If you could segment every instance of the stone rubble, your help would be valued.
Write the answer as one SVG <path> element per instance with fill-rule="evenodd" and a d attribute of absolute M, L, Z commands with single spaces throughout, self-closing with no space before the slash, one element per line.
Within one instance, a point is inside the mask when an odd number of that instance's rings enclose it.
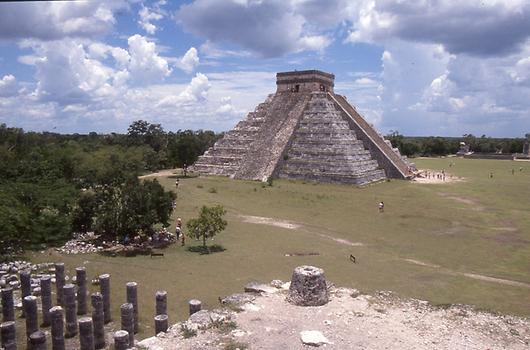
<path fill-rule="evenodd" d="M 401 298 L 389 291 L 376 292 L 372 295 L 361 294 L 357 289 L 330 287 L 329 292 L 329 301 L 326 305 L 309 307 L 292 305 L 285 300 L 288 293 L 288 284 L 275 280 L 269 284 L 275 292 L 241 293 L 220 298 L 221 305 L 225 308 L 224 312 L 203 310 L 191 316 L 189 320 L 177 324 L 169 328 L 168 332 L 141 341 L 139 345 L 148 350 L 187 350 L 198 349 L 207 350 L 231 348 L 268 349 L 308 349 L 319 346 L 326 349 L 434 349 L 511 349 L 518 350 L 528 349 L 530 345 L 530 320 L 514 316 L 493 314 L 476 310 L 466 305 L 452 305 L 448 307 L 436 307 L 423 300 Z M 230 331 L 223 331 L 223 325 L 230 325 Z M 224 315 L 217 318 L 213 315 Z"/>
<path fill-rule="evenodd" d="M 304 331 L 300 332 L 300 337 L 301 341 L 303 344 L 317 347 L 326 344 L 330 344 L 329 340 L 319 331 L 315 331 L 311 330 L 313 331 Z"/>
<path fill-rule="evenodd" d="M 69 240 L 62 246 L 54 249 L 58 252 L 62 254 L 86 254 L 99 252 L 105 249 L 101 246 L 96 245 L 90 242 L 90 241 L 95 239 L 99 236 L 95 236 L 93 232 L 89 232 L 85 234 L 76 234 L 73 239 Z"/>
<path fill-rule="evenodd" d="M 21 291 L 20 290 L 21 284 L 19 276 L 19 272 L 25 270 L 31 270 L 31 295 L 36 296 L 40 296 L 41 292 L 40 283 L 40 279 L 44 276 L 48 274 L 51 269 L 53 269 L 53 263 L 45 263 L 33 264 L 29 262 L 21 260 L 16 260 L 10 262 L 0 263 L 0 288 L 11 287 L 14 291 L 14 300 L 15 308 L 22 309 Z M 52 277 L 52 283 L 55 283 L 55 279 Z"/>

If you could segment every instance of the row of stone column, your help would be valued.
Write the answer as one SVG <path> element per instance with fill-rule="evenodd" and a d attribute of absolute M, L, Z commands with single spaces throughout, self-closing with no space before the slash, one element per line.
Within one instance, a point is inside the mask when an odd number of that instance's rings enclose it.
<path fill-rule="evenodd" d="M 50 308 L 49 313 L 51 328 L 52 350 L 65 350 L 65 338 L 72 337 L 76 335 L 79 328 L 80 350 L 92 350 L 105 348 L 103 297 L 101 293 L 92 293 L 91 298 L 93 310 L 92 317 L 83 317 L 74 322 L 76 315 L 71 312 L 76 309 L 72 305 L 72 289 L 71 285 L 64 285 L 63 290 L 64 303 L 67 310 L 63 318 L 63 309 L 60 305 Z M 137 302 L 136 282 L 129 282 L 127 286 L 127 303 L 121 305 L 120 310 L 122 329 L 114 333 L 114 349 L 119 350 L 125 350 L 134 345 L 135 324 L 137 328 L 137 313 L 134 306 Z M 26 321 L 27 348 L 33 350 L 47 350 L 46 334 L 38 329 L 37 298 L 33 296 L 26 296 L 23 301 Z M 156 312 L 161 314 L 155 315 L 155 330 L 156 334 L 167 331 L 168 327 L 167 304 L 167 292 L 160 291 L 155 294 L 156 304 Z M 2 347 L 6 350 L 16 350 L 16 333 L 14 321 L 8 321 L 1 324 L 1 339 Z M 189 311 L 190 315 L 201 310 L 201 301 L 193 299 L 189 303 Z"/>
<path fill-rule="evenodd" d="M 110 275 L 106 274 L 99 276 L 100 293 L 91 293 L 92 317 L 84 317 L 77 320 L 77 315 L 83 315 L 87 313 L 87 304 L 86 269 L 82 267 L 76 269 L 77 295 L 75 286 L 71 284 L 65 284 L 64 263 L 59 263 L 54 265 L 57 290 L 57 302 L 59 306 L 52 307 L 51 286 L 51 277 L 47 274 L 40 279 L 42 311 L 42 326 L 46 327 L 51 325 L 52 349 L 63 350 L 65 346 L 64 338 L 76 337 L 79 329 L 81 349 L 100 349 L 106 347 L 104 329 L 104 324 L 111 322 L 110 303 Z M 37 307 L 37 297 L 30 295 L 31 277 L 30 273 L 23 271 L 21 275 L 21 281 L 23 300 L 23 315 L 26 319 L 26 334 L 28 348 L 33 349 L 45 348 L 46 344 L 45 334 L 39 330 Z M 127 303 L 120 306 L 121 329 L 127 333 L 127 344 L 133 346 L 134 342 L 134 334 L 138 332 L 138 305 L 137 282 L 128 282 L 126 286 L 126 295 Z M 2 345 L 6 350 L 16 349 L 13 292 L 11 288 L 2 289 Z M 167 291 L 158 291 L 155 296 L 155 334 L 168 331 L 167 303 Z M 197 300 L 190 300 L 189 305 L 190 315 L 201 310 L 201 302 Z M 120 349 L 120 344 L 124 343 L 123 332 L 116 332 L 115 337 L 115 347 Z"/>
<path fill-rule="evenodd" d="M 47 275 L 42 276 L 40 280 L 42 312 L 42 327 L 52 326 L 52 340 L 53 349 L 64 349 L 64 337 L 75 337 L 78 332 L 78 324 L 77 315 L 83 315 L 87 313 L 86 297 L 87 293 L 86 280 L 86 269 L 82 267 L 76 269 L 77 294 L 74 284 L 65 284 L 64 263 L 56 263 L 55 272 L 57 291 L 57 303 L 64 306 L 64 324 L 63 320 L 63 308 L 59 306 L 52 308 L 51 283 L 51 277 Z M 111 322 L 110 311 L 110 275 L 100 275 L 100 287 L 101 293 L 95 293 L 91 296 L 93 307 L 93 316 L 90 320 L 90 328 L 86 318 L 80 320 L 79 329 L 91 329 L 95 336 L 97 349 L 105 347 L 104 330 L 104 323 Z M 21 271 L 20 275 L 21 283 L 21 293 L 23 305 L 22 316 L 26 318 L 26 326 L 27 348 L 33 348 L 33 343 L 40 346 L 45 340 L 44 332 L 39 332 L 37 298 L 31 295 L 31 275 L 29 271 Z M 6 288 L 1 290 L 2 308 L 1 340 L 3 348 L 16 349 L 16 344 L 14 302 L 12 288 Z M 55 318 L 51 315 L 55 312 Z"/>

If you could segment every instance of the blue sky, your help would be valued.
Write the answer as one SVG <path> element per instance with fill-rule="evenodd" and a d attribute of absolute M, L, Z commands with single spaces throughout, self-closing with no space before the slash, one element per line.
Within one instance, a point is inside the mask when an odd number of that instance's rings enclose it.
<path fill-rule="evenodd" d="M 394 130 L 406 135 L 460 136 L 467 133 L 503 137 L 521 137 L 530 130 L 530 2 L 522 0 L 506 1 L 489 0 L 473 1 L 434 0 L 400 1 L 361 0 L 281 0 L 95 1 L 0 3 L 0 122 L 28 130 L 72 133 L 107 132 L 125 132 L 132 121 L 142 119 L 161 124 L 166 130 L 195 129 L 228 130 L 275 91 L 275 72 L 290 70 L 319 69 L 336 75 L 336 92 L 344 95 L 372 123 L 383 133 Z"/>

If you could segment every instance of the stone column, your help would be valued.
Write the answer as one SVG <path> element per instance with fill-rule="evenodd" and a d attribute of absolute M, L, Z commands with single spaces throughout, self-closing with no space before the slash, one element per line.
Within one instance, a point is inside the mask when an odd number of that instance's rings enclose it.
<path fill-rule="evenodd" d="M 63 304 L 63 288 L 65 284 L 65 267 L 64 263 L 55 263 L 55 272 L 57 300 L 57 305 L 61 306 L 65 306 Z"/>
<path fill-rule="evenodd" d="M 110 322 L 112 318 L 111 319 L 110 297 L 110 275 L 108 274 L 104 274 L 99 276 L 100 287 L 100 291 L 103 298 L 103 302 L 104 320 L 105 324 Z"/>
<path fill-rule="evenodd" d="M 93 323 L 91 317 L 81 317 L 78 322 L 79 326 L 79 330 L 80 350 L 95 350 L 94 340 Z"/>
<path fill-rule="evenodd" d="M 134 327 L 134 334 L 138 333 L 138 309 L 137 288 L 137 283 L 135 282 L 128 282 L 126 285 L 126 295 L 127 303 L 129 303 L 133 305 Z"/>
<path fill-rule="evenodd" d="M 87 296 L 86 273 L 86 269 L 83 267 L 77 267 L 76 270 L 77 297 L 77 315 L 85 315 L 87 312 Z"/>
<path fill-rule="evenodd" d="M 168 316 L 164 314 L 162 314 L 154 317 L 155 325 L 155 335 L 159 334 L 161 332 L 167 332 L 168 326 Z"/>
<path fill-rule="evenodd" d="M 24 270 L 19 272 L 20 283 L 21 293 L 21 299 L 23 299 L 27 296 L 31 295 L 31 271 L 29 270 Z M 21 317 L 25 317 L 25 311 L 23 308 Z"/>
<path fill-rule="evenodd" d="M 129 303 L 126 303 L 121 305 L 120 309 L 121 317 L 121 329 L 127 331 L 129 335 L 129 344 L 131 347 L 134 346 L 134 324 L 133 305 Z"/>
<path fill-rule="evenodd" d="M 324 274 L 324 270 L 313 266 L 299 266 L 294 269 L 287 299 L 290 303 L 301 306 L 318 306 L 326 304 L 329 300 L 328 297 L 327 286 Z"/>
<path fill-rule="evenodd" d="M 55 350 L 65 350 L 64 329 L 63 308 L 59 306 L 55 306 L 50 309 L 51 325 L 52 349 Z"/>
<path fill-rule="evenodd" d="M 76 307 L 75 286 L 72 284 L 66 284 L 63 288 L 63 299 L 65 311 L 65 337 L 69 338 L 73 337 L 77 335 L 77 324 Z"/>
<path fill-rule="evenodd" d="M 26 296 L 23 300 L 23 306 L 25 313 L 26 317 L 26 334 L 28 345 L 30 348 L 29 338 L 31 334 L 39 330 L 38 323 L 38 318 L 37 299 L 35 296 Z"/>
<path fill-rule="evenodd" d="M 113 339 L 114 337 L 114 349 L 117 350 L 127 350 L 129 347 L 129 334 L 127 331 L 123 330 L 119 330 L 114 333 Z"/>
<path fill-rule="evenodd" d="M 102 349 L 106 347 L 104 324 L 103 299 L 101 293 L 93 293 L 91 296 L 91 301 L 93 310 L 92 312 L 92 316 L 94 332 L 94 341 L 95 349 Z"/>
<path fill-rule="evenodd" d="M 37 330 L 39 331 L 33 332 L 29 337 L 30 350 L 47 350 L 46 337 L 45 333 L 43 331 Z"/>
<path fill-rule="evenodd" d="M 196 299 L 193 299 L 189 301 L 189 314 L 190 316 L 195 313 L 199 311 L 201 311 L 201 301 L 200 301 Z"/>
<path fill-rule="evenodd" d="M 16 334 L 15 321 L 10 320 L 12 321 L 7 321 L 2 323 L 0 327 L 1 335 L 1 346 L 6 350 L 16 350 Z"/>
<path fill-rule="evenodd" d="M 2 318 L 3 322 L 12 321 L 16 320 L 15 319 L 14 312 L 14 308 L 13 289 L 9 287 L 1 290 L 2 310 Z"/>
<path fill-rule="evenodd" d="M 156 311 L 156 315 L 167 314 L 167 292 L 165 291 L 157 291 L 155 295 L 156 303 L 156 308 L 155 306 Z"/>
<path fill-rule="evenodd" d="M 52 306 L 51 282 L 51 275 L 43 275 L 40 280 L 41 293 L 42 315 L 42 327 L 49 327 L 51 322 L 50 317 L 50 310 Z"/>

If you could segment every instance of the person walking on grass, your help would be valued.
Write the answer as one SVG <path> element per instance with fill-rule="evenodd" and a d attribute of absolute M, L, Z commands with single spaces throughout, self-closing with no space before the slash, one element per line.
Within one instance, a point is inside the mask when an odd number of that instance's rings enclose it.
<path fill-rule="evenodd" d="M 378 205 L 379 211 L 380 213 L 384 212 L 384 202 L 382 201 L 380 202 L 379 203 L 379 207 Z"/>
<path fill-rule="evenodd" d="M 182 233 L 182 221 L 180 217 L 178 219 L 177 217 L 176 228 L 176 235 L 177 241 Z"/>

